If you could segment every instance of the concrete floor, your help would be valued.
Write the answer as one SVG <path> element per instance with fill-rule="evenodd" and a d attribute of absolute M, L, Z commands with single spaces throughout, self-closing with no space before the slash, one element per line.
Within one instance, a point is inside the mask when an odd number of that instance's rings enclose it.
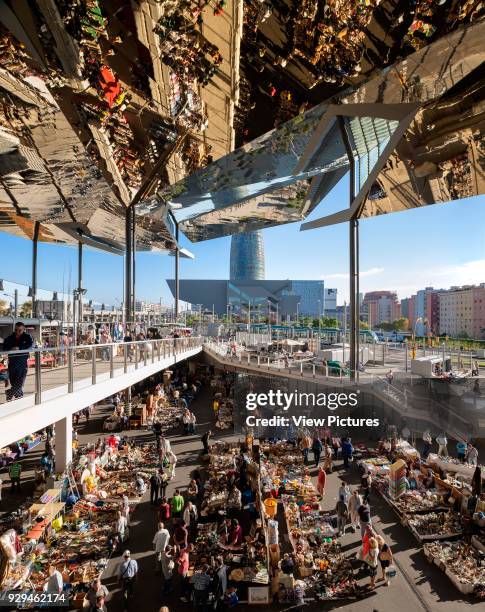
<path fill-rule="evenodd" d="M 373 494 L 371 498 L 371 508 L 376 528 L 391 546 L 399 573 L 388 588 L 378 581 L 376 590 L 364 600 L 357 601 L 319 602 L 308 602 L 307 610 L 330 610 L 343 609 L 349 612 L 393 612 L 430 610 L 459 611 L 484 608 L 464 598 L 441 571 L 427 562 L 422 551 L 408 530 L 400 525 L 396 516 L 384 500 Z M 171 612 L 192 609 L 190 605 L 180 602 L 178 597 L 162 595 L 161 578 L 154 573 L 154 555 L 151 542 L 156 528 L 156 514 L 146 495 L 134 511 L 128 546 L 139 563 L 140 575 L 131 609 L 146 612 L 158 612 L 160 605 L 167 605 Z M 175 488 L 184 488 L 188 485 L 190 470 L 199 465 L 200 436 L 212 423 L 213 418 L 208 391 L 203 391 L 190 407 L 197 413 L 198 422 L 196 436 L 182 437 L 176 432 L 169 436 L 178 460 L 175 478 L 166 491 L 171 496 Z M 4 512 L 14 508 L 31 489 L 29 479 L 42 451 L 41 446 L 23 459 L 25 481 L 22 496 L 10 495 L 5 484 L 0 510 Z M 323 507 L 330 509 L 334 507 L 340 479 L 344 477 L 350 483 L 358 483 L 359 477 L 355 467 L 346 472 L 338 461 L 336 470 L 328 477 Z M 102 423 L 108 408 L 97 407 L 89 423 L 80 422 L 79 438 L 81 445 L 93 440 L 102 433 Z M 109 612 L 122 611 L 121 599 L 116 582 L 116 569 L 120 558 L 112 558 L 105 573 L 104 582 L 113 594 L 108 606 Z M 342 539 L 343 549 L 350 554 L 358 550 L 358 535 L 349 532 Z M 142 439 L 150 439 L 153 435 L 148 432 L 127 432 Z M 288 606 L 272 606 L 265 609 L 288 610 Z M 242 603 L 238 608 L 243 611 L 250 608 Z M 316 468 L 312 472 L 316 478 Z"/>

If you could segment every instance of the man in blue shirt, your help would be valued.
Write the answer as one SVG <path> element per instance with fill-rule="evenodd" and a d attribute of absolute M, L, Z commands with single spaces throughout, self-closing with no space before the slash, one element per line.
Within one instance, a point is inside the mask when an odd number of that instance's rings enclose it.
<path fill-rule="evenodd" d="M 27 376 L 29 352 L 23 352 L 18 355 L 9 355 L 8 362 L 8 371 L 10 384 L 10 388 L 6 390 L 6 396 L 8 402 L 15 398 L 19 398 L 23 397 L 23 387 Z M 25 332 L 25 324 L 19 321 L 15 325 L 15 331 L 4 340 L 3 347 L 3 351 L 27 351 L 33 347 L 33 340 L 31 335 Z"/>
<path fill-rule="evenodd" d="M 118 578 L 123 588 L 123 593 L 126 593 L 126 598 L 131 598 L 133 594 L 134 584 L 138 571 L 138 566 L 137 561 L 131 558 L 131 554 L 129 550 L 125 550 L 123 554 L 123 560 L 120 564 L 118 570 Z"/>

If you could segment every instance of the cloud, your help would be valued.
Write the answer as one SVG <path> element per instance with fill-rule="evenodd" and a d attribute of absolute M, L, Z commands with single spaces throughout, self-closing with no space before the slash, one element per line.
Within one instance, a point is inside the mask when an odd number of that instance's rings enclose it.
<path fill-rule="evenodd" d="M 360 292 L 365 293 L 370 291 L 383 290 L 397 291 L 399 299 L 409 297 L 425 287 L 433 287 L 437 289 L 447 289 L 453 286 L 480 284 L 485 282 L 485 258 L 456 264 L 445 261 L 441 263 L 424 261 L 422 266 L 409 265 L 403 257 L 402 264 L 395 265 L 384 268 L 374 267 L 360 272 Z M 338 288 L 338 304 L 349 300 L 349 274 L 336 273 L 321 277 L 327 286 Z"/>
<path fill-rule="evenodd" d="M 359 275 L 361 279 L 364 278 L 379 275 L 385 272 L 385 268 L 374 267 L 367 270 L 361 271 Z M 335 274 L 326 275 L 322 276 L 322 279 L 327 280 L 342 280 L 349 279 L 349 273 L 333 273 Z"/>

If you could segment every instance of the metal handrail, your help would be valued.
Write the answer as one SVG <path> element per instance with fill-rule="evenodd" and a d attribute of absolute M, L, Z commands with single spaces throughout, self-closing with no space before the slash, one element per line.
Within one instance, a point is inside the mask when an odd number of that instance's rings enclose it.
<path fill-rule="evenodd" d="M 174 358 L 186 349 L 194 348 L 203 344 L 203 338 L 199 336 L 189 336 L 191 337 L 175 338 L 170 337 L 157 339 L 151 338 L 126 342 L 118 342 L 95 344 L 84 344 L 59 347 L 34 348 L 21 350 L 1 351 L 0 358 L 10 357 L 29 356 L 33 354 L 35 359 L 34 368 L 35 404 L 40 404 L 42 400 L 42 370 L 41 353 L 50 353 L 61 352 L 67 356 L 67 385 L 68 393 L 74 393 L 74 375 L 76 351 L 82 350 L 87 352 L 91 351 L 91 356 L 83 361 L 87 363 L 91 362 L 91 381 L 94 386 L 97 382 L 97 351 L 109 349 L 108 356 L 110 378 L 115 378 L 114 361 L 114 348 L 124 348 L 123 355 L 122 370 L 125 375 L 128 370 L 127 358 L 134 356 L 134 368 L 138 369 L 142 361 L 144 366 L 148 366 L 147 345 L 151 345 L 151 364 L 155 364 L 155 350 L 157 355 L 157 360 L 160 361 L 168 356 Z M 159 347 L 163 344 L 163 358 Z M 135 348 L 131 356 L 129 349 Z M 170 349 L 167 354 L 166 347 Z"/>
<path fill-rule="evenodd" d="M 0 351 L 0 357 L 11 355 L 17 356 L 23 354 L 30 354 L 38 352 L 44 352 L 65 349 L 94 349 L 113 346 L 116 347 L 130 345 L 169 341 L 173 344 L 174 341 L 181 340 L 188 340 L 202 338 L 202 336 L 188 336 L 190 337 L 174 338 L 170 337 L 162 338 L 149 338 L 141 340 L 126 342 L 117 342 L 93 344 L 81 344 L 65 346 L 39 347 L 33 347 L 29 349 L 6 351 Z"/>

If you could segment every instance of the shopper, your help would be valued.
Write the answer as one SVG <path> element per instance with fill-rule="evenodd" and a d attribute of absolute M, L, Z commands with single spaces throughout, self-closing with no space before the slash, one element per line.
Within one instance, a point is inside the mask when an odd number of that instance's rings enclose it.
<path fill-rule="evenodd" d="M 175 493 L 171 501 L 171 514 L 174 519 L 180 518 L 182 516 L 182 512 L 184 507 L 184 498 L 180 493 L 179 489 L 176 489 Z"/>
<path fill-rule="evenodd" d="M 370 509 L 369 505 L 364 501 L 363 504 L 359 507 L 358 512 L 360 524 L 361 534 L 362 539 L 365 534 L 368 527 L 371 527 L 371 522 Z"/>
<path fill-rule="evenodd" d="M 293 558 L 288 554 L 290 553 L 284 553 L 283 558 L 281 559 L 279 563 L 279 567 L 283 574 L 289 575 L 293 575 L 294 571 L 295 568 Z"/>
<path fill-rule="evenodd" d="M 339 497 L 339 500 L 342 495 L 345 503 L 348 504 L 351 494 L 351 491 L 349 486 L 346 481 L 342 480 L 340 486 L 338 490 L 338 499 Z"/>
<path fill-rule="evenodd" d="M 323 499 L 325 493 L 326 479 L 326 473 L 324 468 L 320 467 L 317 480 L 317 489 L 320 496 Z"/>
<path fill-rule="evenodd" d="M 23 322 L 18 321 L 15 325 L 14 332 L 5 338 L 2 349 L 4 351 L 26 351 L 18 355 L 10 354 L 8 360 L 8 371 L 10 386 L 6 391 L 6 397 L 7 401 L 23 397 L 23 388 L 27 374 L 29 353 L 28 352 L 32 347 L 34 343 L 31 335 L 25 332 L 25 326 Z"/>
<path fill-rule="evenodd" d="M 164 550 L 160 553 L 160 562 L 162 574 L 164 580 L 163 589 L 163 594 L 170 594 L 173 590 L 172 582 L 173 578 L 173 572 L 175 564 L 173 554 L 173 550 L 171 546 L 166 546 Z"/>
<path fill-rule="evenodd" d="M 369 501 L 372 482 L 372 478 L 369 472 L 367 472 L 363 474 L 361 481 L 362 490 L 363 494 L 363 501 L 366 503 L 370 502 Z"/>
<path fill-rule="evenodd" d="M 242 528 L 237 519 L 233 519 L 231 523 L 231 529 L 229 533 L 228 540 L 229 545 L 238 546 L 242 544 L 243 540 L 243 535 Z"/>
<path fill-rule="evenodd" d="M 369 541 L 369 550 L 364 560 L 367 564 L 368 568 L 368 574 L 370 578 L 370 588 L 373 590 L 375 587 L 375 583 L 377 574 L 378 566 L 379 549 L 377 539 L 373 536 Z"/>
<path fill-rule="evenodd" d="M 309 451 L 312 446 L 312 441 L 311 437 L 306 435 L 301 439 L 300 444 L 300 449 L 302 453 L 305 466 L 306 465 L 308 465 L 308 457 Z"/>
<path fill-rule="evenodd" d="M 119 564 L 117 573 L 119 581 L 123 588 L 123 592 L 127 592 L 129 599 L 133 595 L 134 585 L 138 572 L 138 566 L 137 561 L 131 558 L 131 554 L 129 550 L 125 550 L 123 554 L 123 561 Z"/>
<path fill-rule="evenodd" d="M 194 607 L 197 612 L 205 612 L 209 596 L 209 590 L 211 583 L 211 579 L 208 573 L 209 566 L 205 563 L 201 568 L 201 569 L 195 572 L 193 577 L 194 599 Z"/>
<path fill-rule="evenodd" d="M 209 452 L 209 442 L 212 435 L 211 429 L 207 431 L 207 432 L 202 435 L 201 439 L 203 446 L 203 454 L 208 456 Z"/>
<path fill-rule="evenodd" d="M 168 502 L 166 497 L 162 497 L 161 503 L 159 507 L 159 521 L 162 522 L 166 522 L 170 520 L 171 516 L 171 507 L 169 503 Z"/>
<path fill-rule="evenodd" d="M 313 438 L 312 447 L 312 451 L 314 456 L 315 466 L 316 467 L 318 467 L 320 460 L 321 452 L 322 454 L 323 445 L 321 441 L 318 437 Z"/>
<path fill-rule="evenodd" d="M 88 607 L 89 612 L 95 612 L 97 608 L 97 603 L 98 597 L 102 597 L 104 602 L 108 598 L 109 594 L 107 587 L 102 584 L 99 578 L 92 582 L 90 587 L 86 594 L 85 600 L 87 601 Z"/>
<path fill-rule="evenodd" d="M 216 557 L 215 568 L 213 582 L 213 591 L 215 599 L 215 605 L 217 610 L 222 605 L 222 601 L 228 585 L 227 572 L 227 566 L 225 565 L 223 557 Z"/>
<path fill-rule="evenodd" d="M 360 524 L 358 510 L 362 503 L 362 499 L 356 488 L 354 489 L 350 497 L 348 504 L 351 523 L 352 528 L 355 532 L 356 529 L 360 528 Z"/>
<path fill-rule="evenodd" d="M 351 443 L 351 438 L 343 438 L 341 447 L 345 470 L 349 468 L 349 463 L 352 459 L 353 453 L 353 447 Z"/>
<path fill-rule="evenodd" d="M 156 471 L 150 476 L 150 503 L 154 505 L 158 502 L 160 486 L 161 484 L 160 474 Z"/>
<path fill-rule="evenodd" d="M 188 532 L 186 524 L 184 520 L 181 520 L 176 527 L 173 534 L 173 542 L 181 549 L 185 549 L 188 545 Z"/>
<path fill-rule="evenodd" d="M 161 555 L 163 551 L 165 551 L 170 539 L 170 533 L 165 527 L 164 523 L 160 522 L 158 525 L 158 529 L 153 539 L 153 545 L 156 557 L 155 568 L 158 573 L 161 567 Z"/>
<path fill-rule="evenodd" d="M 448 442 L 445 433 L 441 433 L 436 439 L 437 444 L 438 442 L 438 456 L 443 456 L 447 457 L 448 455 L 447 444 Z"/>
<path fill-rule="evenodd" d="M 466 441 L 462 439 L 457 441 L 456 445 L 457 457 L 459 461 L 464 462 L 467 454 L 468 445 Z"/>
<path fill-rule="evenodd" d="M 423 440 L 424 444 L 422 456 L 424 460 L 427 459 L 432 447 L 432 438 L 429 431 L 425 431 L 423 434 Z"/>
<path fill-rule="evenodd" d="M 191 502 L 195 504 L 197 501 L 198 496 L 199 492 L 199 488 L 197 483 L 195 479 L 191 479 L 187 489 L 187 494 L 188 498 Z"/>
<path fill-rule="evenodd" d="M 194 535 L 197 527 L 198 512 L 196 506 L 190 501 L 188 501 L 185 506 L 183 513 L 183 519 L 187 526 L 190 536 Z"/>
<path fill-rule="evenodd" d="M 61 572 L 57 570 L 56 566 L 52 564 L 48 564 L 48 578 L 45 585 L 45 590 L 50 594 L 58 594 L 62 593 L 63 588 L 64 584 L 63 578 Z"/>
<path fill-rule="evenodd" d="M 472 479 L 471 483 L 472 487 L 472 495 L 476 496 L 477 498 L 481 496 L 482 492 L 482 479 L 481 468 L 480 466 L 476 466 Z"/>
<path fill-rule="evenodd" d="M 20 462 L 14 461 L 9 467 L 9 475 L 11 482 L 11 492 L 14 493 L 16 489 L 19 493 L 21 490 L 21 478 L 22 466 Z"/>
<path fill-rule="evenodd" d="M 328 473 L 332 473 L 333 469 L 332 451 L 329 445 L 326 443 L 324 446 L 323 454 L 324 458 L 324 463 L 323 467 L 327 474 Z"/>
<path fill-rule="evenodd" d="M 387 543 L 383 542 L 379 550 L 379 561 L 381 566 L 382 574 L 382 580 L 385 581 L 387 586 L 390 584 L 389 577 L 387 574 L 388 569 L 390 566 L 393 560 L 392 552 L 390 548 Z"/>
<path fill-rule="evenodd" d="M 180 600 L 187 603 L 189 602 L 190 588 L 190 583 L 188 579 L 188 573 L 190 565 L 190 559 L 189 554 L 192 550 L 192 546 L 190 544 L 187 548 L 181 549 L 178 556 L 175 561 L 177 568 L 177 572 L 180 577 L 181 582 L 180 585 Z"/>
<path fill-rule="evenodd" d="M 345 530 L 349 513 L 348 507 L 343 494 L 340 494 L 339 499 L 336 505 L 337 522 L 338 536 L 345 535 Z"/>
<path fill-rule="evenodd" d="M 472 443 L 469 443 L 467 449 L 466 456 L 466 460 L 468 464 L 476 466 L 478 463 L 478 451 L 476 447 L 474 447 Z"/>
<path fill-rule="evenodd" d="M 118 510 L 115 527 L 115 531 L 118 536 L 120 544 L 124 543 L 128 539 L 129 531 L 126 517 L 122 513 L 122 512 Z"/>

